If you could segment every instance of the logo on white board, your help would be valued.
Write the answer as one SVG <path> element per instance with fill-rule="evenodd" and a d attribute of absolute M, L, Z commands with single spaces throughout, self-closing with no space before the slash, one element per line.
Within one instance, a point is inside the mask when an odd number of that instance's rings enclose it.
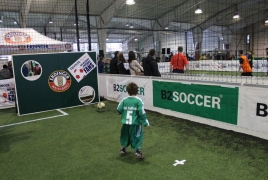
<path fill-rule="evenodd" d="M 75 79 L 79 82 L 89 74 L 96 66 L 96 65 L 89 55 L 86 53 L 82 56 L 76 61 L 68 68 L 69 71 Z"/>

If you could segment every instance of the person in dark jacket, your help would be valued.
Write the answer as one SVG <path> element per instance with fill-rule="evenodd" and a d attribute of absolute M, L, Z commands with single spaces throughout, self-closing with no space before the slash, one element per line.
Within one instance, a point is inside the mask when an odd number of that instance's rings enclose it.
<path fill-rule="evenodd" d="M 156 76 L 161 77 L 161 75 L 158 68 L 158 65 L 155 58 L 155 50 L 153 49 L 152 48 L 149 52 L 148 56 L 146 58 L 142 64 L 143 65 L 144 73 L 145 76 Z"/>
<path fill-rule="evenodd" d="M 103 71 L 104 64 L 103 60 L 104 62 L 104 57 L 100 56 L 98 63 L 98 73 L 102 73 Z"/>
<path fill-rule="evenodd" d="M 114 54 L 114 58 L 112 58 L 112 60 L 110 62 L 110 74 L 119 74 L 118 66 L 117 66 L 119 54 L 119 51 L 116 51 Z"/>
<path fill-rule="evenodd" d="M 124 66 L 124 63 L 127 63 L 123 55 L 123 53 L 120 53 L 119 56 L 117 66 L 118 66 L 119 74 L 130 75 L 130 74 L 129 70 L 126 70 Z"/>

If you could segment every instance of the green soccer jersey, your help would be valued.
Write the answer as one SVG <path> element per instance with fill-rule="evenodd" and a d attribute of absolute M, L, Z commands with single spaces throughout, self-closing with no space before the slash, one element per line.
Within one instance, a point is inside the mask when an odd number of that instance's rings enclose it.
<path fill-rule="evenodd" d="M 122 124 L 135 125 L 140 125 L 149 126 L 149 123 L 146 117 L 146 113 L 144 109 L 144 104 L 140 98 L 136 96 L 129 96 L 125 98 L 119 103 L 119 104 L 117 108 L 118 111 L 121 115 L 121 120 Z"/>

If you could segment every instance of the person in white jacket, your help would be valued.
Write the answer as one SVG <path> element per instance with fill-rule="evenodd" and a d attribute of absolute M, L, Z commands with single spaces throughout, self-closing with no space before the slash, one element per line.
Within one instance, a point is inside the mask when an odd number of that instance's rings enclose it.
<path fill-rule="evenodd" d="M 130 58 L 128 58 L 130 73 L 132 75 L 141 75 L 143 71 L 143 68 L 136 59 L 135 54 L 133 51 L 129 51 L 128 56 Z"/>

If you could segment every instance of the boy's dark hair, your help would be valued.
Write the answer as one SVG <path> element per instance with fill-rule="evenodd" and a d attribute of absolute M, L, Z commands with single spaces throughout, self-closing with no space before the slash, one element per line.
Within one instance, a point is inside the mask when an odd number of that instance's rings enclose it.
<path fill-rule="evenodd" d="M 149 52 L 150 57 L 151 56 L 154 56 L 155 54 L 155 49 L 151 49 Z"/>
<path fill-rule="evenodd" d="M 138 93 L 138 87 L 136 83 L 131 82 L 131 83 L 128 84 L 126 88 L 128 93 L 130 96 L 135 95 L 139 94 Z"/>
<path fill-rule="evenodd" d="M 4 69 L 8 67 L 5 63 L 3 66 Z"/>
<path fill-rule="evenodd" d="M 243 54 L 243 50 L 239 50 L 239 54 Z"/>
<path fill-rule="evenodd" d="M 181 52 L 183 51 L 183 47 L 182 46 L 178 46 L 178 51 Z"/>

